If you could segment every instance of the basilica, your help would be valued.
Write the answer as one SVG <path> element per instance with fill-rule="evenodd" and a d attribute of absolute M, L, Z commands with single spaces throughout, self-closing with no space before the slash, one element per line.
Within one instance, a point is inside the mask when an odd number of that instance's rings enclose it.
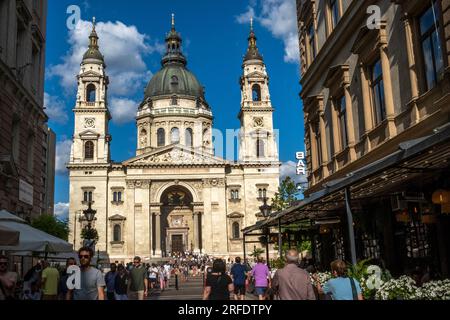
<path fill-rule="evenodd" d="M 161 61 L 161 68 L 149 81 L 141 104 L 136 106 L 136 124 L 137 144 L 135 157 L 121 162 L 111 162 L 110 149 L 112 138 L 109 132 L 109 122 L 112 118 L 108 108 L 107 92 L 110 81 L 106 73 L 105 57 L 101 54 L 94 23 L 89 39 L 89 47 L 83 58 L 78 79 L 77 101 L 74 108 L 75 122 L 72 148 L 68 165 L 70 176 L 70 207 L 69 211 L 70 239 L 76 250 L 84 244 L 80 233 L 88 224 L 83 211 L 90 206 L 96 213 L 92 226 L 97 230 L 99 238 L 96 247 L 103 258 L 113 261 L 128 260 L 137 255 L 147 260 L 164 257 L 177 252 L 189 251 L 224 257 L 243 255 L 242 229 L 263 218 L 259 209 L 265 197 L 270 200 L 278 190 L 280 165 L 275 133 L 273 127 L 273 111 L 269 91 L 269 79 L 264 61 L 257 47 L 253 25 L 248 39 L 249 45 L 243 62 L 240 82 L 241 102 L 236 101 L 236 112 L 240 121 L 238 159 L 231 161 L 214 156 L 213 109 L 206 100 L 203 86 L 187 66 L 187 60 L 181 50 L 182 40 L 172 17 L 172 27 L 166 38 L 166 52 Z"/>

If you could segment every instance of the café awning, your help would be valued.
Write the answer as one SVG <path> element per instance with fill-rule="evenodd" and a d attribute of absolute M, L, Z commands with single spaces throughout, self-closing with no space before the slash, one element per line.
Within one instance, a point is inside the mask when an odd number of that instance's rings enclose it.
<path fill-rule="evenodd" d="M 13 230 L 10 229 L 4 226 L 0 225 L 0 246 L 17 246 L 19 243 L 20 232 Z"/>
<path fill-rule="evenodd" d="M 26 221 L 4 210 L 0 211 L 0 228 L 3 227 L 15 232 L 20 232 L 19 243 L 15 245 L 0 245 L 0 250 L 17 252 L 22 251 L 51 253 L 68 252 L 73 252 L 73 246 L 69 243 L 63 240 L 48 234 L 40 230 L 34 228 L 27 224 Z"/>
<path fill-rule="evenodd" d="M 343 178 L 325 183 L 323 189 L 313 194 L 298 204 L 279 212 L 275 212 L 267 219 L 243 230 L 244 235 L 266 227 L 275 227 L 280 223 L 285 226 L 306 219 L 317 220 L 335 214 L 337 209 L 342 208 L 345 204 L 345 189 L 350 191 L 352 202 L 382 195 L 397 187 L 419 178 L 423 179 L 425 173 L 435 174 L 449 169 L 450 163 L 450 122 L 440 127 L 435 129 L 433 134 L 417 139 L 400 143 L 397 151 L 379 160 L 348 174 Z"/>

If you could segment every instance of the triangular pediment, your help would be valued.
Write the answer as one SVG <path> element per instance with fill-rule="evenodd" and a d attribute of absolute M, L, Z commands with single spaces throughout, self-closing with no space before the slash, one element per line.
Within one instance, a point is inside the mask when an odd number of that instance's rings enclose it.
<path fill-rule="evenodd" d="M 180 145 L 172 145 L 157 149 L 124 162 L 123 164 L 127 166 L 138 165 L 220 165 L 218 166 L 229 164 L 225 160 L 207 153 L 203 153 L 188 147 Z"/>
<path fill-rule="evenodd" d="M 80 77 L 100 77 L 103 75 L 92 70 L 89 70 L 85 72 L 81 74 L 80 73 Z"/>
<path fill-rule="evenodd" d="M 78 135 L 82 138 L 85 137 L 93 137 L 97 138 L 99 135 L 100 134 L 96 132 L 91 130 L 87 130 L 82 132 Z"/>
<path fill-rule="evenodd" d="M 251 73 L 246 76 L 248 78 L 265 78 L 266 76 L 266 75 L 260 72 L 256 71 L 255 71 Z"/>

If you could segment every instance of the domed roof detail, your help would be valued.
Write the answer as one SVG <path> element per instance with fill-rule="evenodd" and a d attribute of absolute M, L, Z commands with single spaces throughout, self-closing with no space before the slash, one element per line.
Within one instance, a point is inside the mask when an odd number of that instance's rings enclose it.
<path fill-rule="evenodd" d="M 255 33 L 253 29 L 253 18 L 251 18 L 251 27 L 250 34 L 248 38 L 248 43 L 249 43 L 248 47 L 247 52 L 244 58 L 244 62 L 251 60 L 258 60 L 263 61 L 263 58 L 259 52 L 257 45 L 257 38 Z"/>
<path fill-rule="evenodd" d="M 99 37 L 98 36 L 95 29 L 95 16 L 93 19 L 93 29 L 89 37 L 90 41 L 89 47 L 85 54 L 83 56 L 83 63 L 92 62 L 94 61 L 85 61 L 88 60 L 96 60 L 96 62 L 104 63 L 104 58 L 99 49 L 98 42 Z"/>
<path fill-rule="evenodd" d="M 151 97 L 176 95 L 189 96 L 195 98 L 200 98 L 204 99 L 204 89 L 193 73 L 186 69 L 187 61 L 181 50 L 182 39 L 180 35 L 175 29 L 174 17 L 172 15 L 172 28 L 166 37 L 166 45 L 167 51 L 161 62 L 162 66 L 162 69 L 154 75 L 147 86 L 145 93 L 145 98 Z"/>

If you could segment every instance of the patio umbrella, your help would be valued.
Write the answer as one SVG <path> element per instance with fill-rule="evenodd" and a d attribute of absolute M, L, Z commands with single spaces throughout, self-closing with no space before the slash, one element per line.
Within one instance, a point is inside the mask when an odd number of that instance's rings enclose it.
<path fill-rule="evenodd" d="M 19 243 L 20 232 L 12 230 L 6 227 L 0 225 L 0 246 L 17 246 Z"/>
<path fill-rule="evenodd" d="M 48 253 L 73 252 L 73 246 L 69 243 L 63 240 L 48 234 L 40 230 L 34 228 L 29 225 L 22 219 L 6 211 L 2 210 L 0 213 L 0 227 L 5 227 L 16 232 L 20 232 L 19 243 L 18 245 L 0 245 L 0 250 L 11 251 L 17 252 L 20 251 L 43 252 Z"/>

